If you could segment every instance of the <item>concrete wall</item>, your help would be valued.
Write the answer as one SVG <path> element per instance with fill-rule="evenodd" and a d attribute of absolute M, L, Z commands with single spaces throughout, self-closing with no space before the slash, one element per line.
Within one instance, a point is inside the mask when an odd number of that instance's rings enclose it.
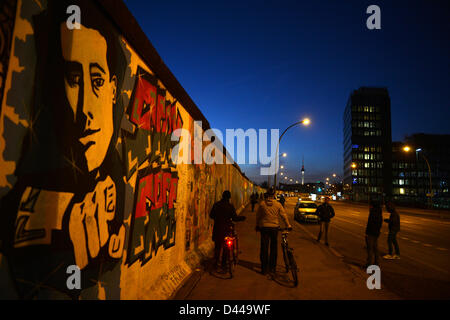
<path fill-rule="evenodd" d="M 102 299 L 168 299 L 212 247 L 212 221 L 208 215 L 213 204 L 227 188 L 232 191 L 232 200 L 237 210 L 246 205 L 253 190 L 261 191 L 248 180 L 234 164 L 175 164 L 170 154 L 178 141 L 171 141 L 172 132 L 181 128 L 193 131 L 195 119 L 202 121 L 204 131 L 210 127 L 207 121 L 162 61 L 121 1 L 42 1 L 9 0 L 0 4 L 0 9 L 9 19 L 0 26 L 4 41 L 0 71 L 0 206 L 1 232 L 0 281 L 3 297 L 33 299 L 57 298 Z M 66 8 L 75 3 L 81 8 L 81 29 L 68 29 Z M 81 289 L 68 290 L 66 282 L 69 276 L 66 268 L 75 264 L 81 269 Z"/>

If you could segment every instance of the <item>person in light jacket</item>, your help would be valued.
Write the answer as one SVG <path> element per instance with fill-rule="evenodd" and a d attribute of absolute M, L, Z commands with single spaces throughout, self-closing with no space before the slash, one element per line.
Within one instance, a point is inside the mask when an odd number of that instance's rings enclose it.
<path fill-rule="evenodd" d="M 256 214 L 256 231 L 260 231 L 261 235 L 260 257 L 262 273 L 264 274 L 271 273 L 275 273 L 276 271 L 278 241 L 278 232 L 280 227 L 280 223 L 279 219 L 281 219 L 283 223 L 283 227 L 290 229 L 292 228 L 290 224 L 286 213 L 282 205 L 274 199 L 274 192 L 271 188 L 264 196 L 265 200 L 261 202 Z M 269 247 L 270 249 L 270 255 L 269 252 Z"/>

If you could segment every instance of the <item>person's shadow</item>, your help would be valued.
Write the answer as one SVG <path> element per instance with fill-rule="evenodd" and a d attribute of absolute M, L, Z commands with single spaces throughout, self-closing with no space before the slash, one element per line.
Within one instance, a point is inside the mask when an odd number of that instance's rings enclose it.
<path fill-rule="evenodd" d="M 252 262 L 243 260 L 239 260 L 238 262 L 238 266 L 239 265 L 250 270 L 255 272 L 261 274 L 261 268 L 259 263 Z"/>
<path fill-rule="evenodd" d="M 290 280 L 289 275 L 286 271 L 285 267 L 283 266 L 277 266 L 277 268 L 276 273 L 272 276 L 272 280 L 278 284 L 285 287 L 294 287 L 294 283 Z M 261 264 L 243 260 L 239 260 L 238 265 L 239 265 L 250 270 L 262 275 Z"/>
<path fill-rule="evenodd" d="M 276 271 L 276 273 L 272 276 L 272 280 L 278 284 L 284 287 L 294 288 L 296 287 L 294 283 L 290 278 L 290 270 L 288 274 L 284 265 L 282 266 L 277 266 Z"/>

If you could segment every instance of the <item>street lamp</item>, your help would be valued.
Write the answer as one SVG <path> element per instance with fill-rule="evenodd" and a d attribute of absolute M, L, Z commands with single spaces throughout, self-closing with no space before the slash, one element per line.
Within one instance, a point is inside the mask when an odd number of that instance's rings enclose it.
<path fill-rule="evenodd" d="M 308 118 L 306 118 L 293 124 L 286 128 L 281 135 L 277 144 L 276 155 L 278 155 L 279 149 L 279 146 L 282 138 L 287 131 L 294 126 L 302 124 L 307 127 L 310 123 L 310 119 Z M 276 191 L 277 183 L 277 177 L 278 165 L 277 160 L 278 162 L 278 156 L 277 156 L 275 160 L 275 171 L 276 169 L 274 176 L 274 188 Z M 283 156 L 285 156 L 285 153 L 283 153 Z"/>
<path fill-rule="evenodd" d="M 428 195 L 428 199 L 429 205 L 432 209 L 432 198 L 433 194 L 432 189 L 432 185 L 431 170 L 429 162 L 427 158 L 423 153 L 422 150 L 423 149 L 419 148 L 415 150 L 416 152 L 416 157 L 420 151 L 421 152 L 422 152 L 421 154 L 424 159 L 426 162 L 428 168 L 429 178 L 429 185 L 430 191 Z M 404 152 L 408 152 L 412 149 L 408 146 L 404 146 L 403 149 Z"/>

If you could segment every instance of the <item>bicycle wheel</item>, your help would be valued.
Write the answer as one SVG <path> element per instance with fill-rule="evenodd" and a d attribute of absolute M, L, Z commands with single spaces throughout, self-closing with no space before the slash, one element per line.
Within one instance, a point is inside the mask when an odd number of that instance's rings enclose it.
<path fill-rule="evenodd" d="M 289 271 L 289 268 L 290 264 L 288 258 L 286 250 L 286 248 L 283 244 L 282 246 L 283 258 L 285 263 L 286 273 L 290 272 Z"/>
<path fill-rule="evenodd" d="M 288 256 L 290 267 L 291 272 L 295 288 L 298 284 L 298 274 L 297 265 L 293 255 L 292 251 L 289 250 L 288 252 Z"/>
<path fill-rule="evenodd" d="M 235 265 L 233 256 L 234 256 L 233 248 L 228 247 L 227 249 L 228 251 L 228 258 L 227 260 L 228 270 L 230 274 L 230 278 L 234 277 L 233 276 L 234 268 Z"/>
<path fill-rule="evenodd" d="M 239 248 L 238 243 L 238 238 L 236 237 L 235 239 L 233 249 L 234 247 L 233 253 L 234 251 L 234 264 L 237 265 L 238 261 Z"/>

